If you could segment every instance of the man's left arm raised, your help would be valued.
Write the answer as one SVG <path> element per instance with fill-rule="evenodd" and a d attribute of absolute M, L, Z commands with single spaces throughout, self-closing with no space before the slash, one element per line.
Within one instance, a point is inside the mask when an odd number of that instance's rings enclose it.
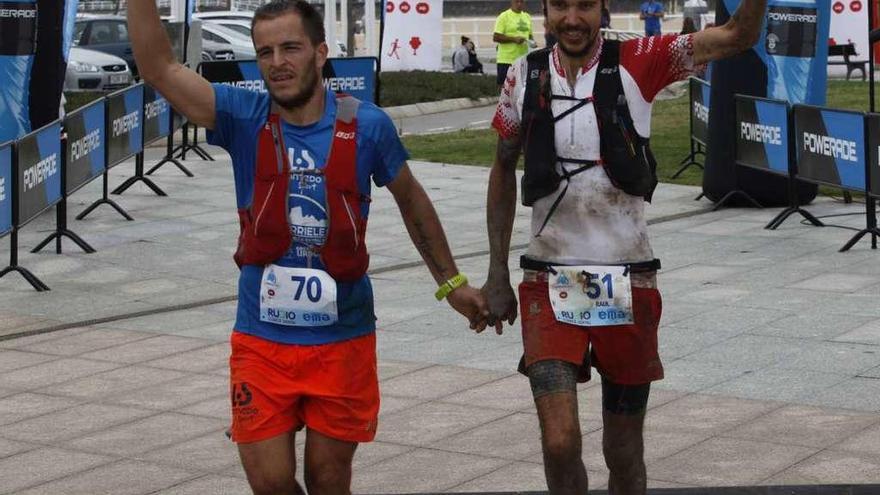
<path fill-rule="evenodd" d="M 739 6 L 728 21 L 722 25 L 706 29 L 693 34 L 694 63 L 699 66 L 704 63 L 729 57 L 737 54 L 754 46 L 760 38 L 760 33 L 766 13 L 767 0 L 742 0 Z"/>

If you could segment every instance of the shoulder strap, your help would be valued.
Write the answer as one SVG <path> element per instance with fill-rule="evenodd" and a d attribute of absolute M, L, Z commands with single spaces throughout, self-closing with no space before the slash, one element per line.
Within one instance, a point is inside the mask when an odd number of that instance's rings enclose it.
<path fill-rule="evenodd" d="M 341 190 L 354 192 L 358 192 L 356 172 L 357 112 L 361 101 L 349 95 L 340 93 L 336 95 L 336 114 L 332 137 L 330 150 L 324 171 L 328 187 Z"/>
<path fill-rule="evenodd" d="M 611 107 L 617 103 L 619 95 L 623 95 L 623 88 L 620 76 L 619 64 L 620 42 L 617 40 L 604 40 L 593 91 L 595 99 L 595 103 L 597 107 L 607 108 Z"/>

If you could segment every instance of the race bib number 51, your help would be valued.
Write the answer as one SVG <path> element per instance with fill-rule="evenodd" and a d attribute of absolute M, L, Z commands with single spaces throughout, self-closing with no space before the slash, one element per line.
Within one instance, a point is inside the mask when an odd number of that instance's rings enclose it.
<path fill-rule="evenodd" d="M 283 267 L 271 264 L 264 268 L 261 284 L 260 303 L 260 320 L 288 326 L 302 326 L 311 327 L 332 325 L 338 321 L 337 302 L 337 288 L 335 280 L 323 270 Z"/>
<path fill-rule="evenodd" d="M 554 266 L 555 274 L 551 273 L 548 282 L 550 300 L 557 321 L 584 327 L 599 326 L 625 325 L 633 323 L 632 306 L 632 293 L 630 279 L 625 266 Z"/>

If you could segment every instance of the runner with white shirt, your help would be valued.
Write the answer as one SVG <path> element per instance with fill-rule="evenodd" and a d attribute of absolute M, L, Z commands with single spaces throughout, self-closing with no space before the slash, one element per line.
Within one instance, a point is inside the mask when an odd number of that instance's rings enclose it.
<path fill-rule="evenodd" d="M 490 322 L 500 331 L 503 319 L 512 324 L 517 316 L 517 305 L 508 270 L 509 248 L 517 194 L 515 168 L 522 150 L 526 161 L 521 193 L 524 205 L 532 207 L 532 234 L 526 255 L 521 260 L 525 278 L 519 286 L 524 352 L 519 369 L 529 377 L 541 425 L 545 470 L 550 494 L 587 492 L 587 475 L 582 461 L 576 383 L 589 380 L 592 365 L 602 377 L 603 409 L 603 451 L 609 470 L 610 494 L 645 494 L 646 486 L 642 431 L 651 381 L 663 379 L 663 369 L 657 350 L 657 332 L 662 308 L 655 275 L 659 267 L 648 238 L 645 206 L 656 185 L 655 163 L 649 144 L 651 109 L 655 95 L 669 83 L 686 78 L 700 65 L 745 51 L 758 40 L 767 0 L 744 0 L 727 24 L 685 36 L 669 35 L 623 41 L 604 41 L 599 34 L 602 3 L 598 0 L 544 0 L 547 29 L 559 39 L 556 47 L 537 51 L 514 62 L 507 75 L 492 125 L 499 135 L 495 162 L 490 175 L 487 213 L 491 255 L 488 280 L 483 289 L 489 298 Z"/>

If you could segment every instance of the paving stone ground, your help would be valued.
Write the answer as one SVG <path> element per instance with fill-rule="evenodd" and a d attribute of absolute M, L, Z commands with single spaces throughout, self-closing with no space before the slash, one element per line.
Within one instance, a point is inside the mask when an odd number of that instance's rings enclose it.
<path fill-rule="evenodd" d="M 0 280 L 0 494 L 228 494 L 249 493 L 234 447 L 222 434 L 228 423 L 228 339 L 235 313 L 236 271 L 231 255 L 238 229 L 228 156 L 208 146 L 217 162 L 187 161 L 197 177 L 188 179 L 168 165 L 153 178 L 170 196 L 161 199 L 139 184 L 115 200 L 136 218 L 129 223 L 104 205 L 82 222 L 71 218 L 100 195 L 100 183 L 92 183 L 70 198 L 70 227 L 99 251 L 86 255 L 66 240 L 63 254 L 26 252 L 54 229 L 54 212 L 45 214 L 21 230 L 19 261 L 53 289 L 39 294 L 14 273 Z M 667 377 L 653 386 L 646 428 L 646 455 L 650 488 L 880 483 L 880 254 L 864 240 L 848 253 L 836 252 L 854 232 L 843 228 L 805 226 L 793 217 L 774 232 L 762 228 L 779 210 L 726 209 L 709 213 L 707 201 L 696 202 L 697 188 L 662 184 L 649 211 L 654 249 L 664 263 L 660 278 L 664 309 L 659 340 Z M 369 236 L 377 310 L 382 409 L 377 440 L 358 448 L 353 489 L 358 493 L 545 491 L 538 426 L 526 379 L 514 372 L 522 346 L 518 324 L 501 335 L 470 333 L 462 319 L 432 297 L 434 285 L 407 237 L 390 194 L 374 190 Z M 434 200 L 462 269 L 478 286 L 484 279 L 488 261 L 484 206 L 488 169 L 447 164 L 411 163 L 412 168 Z M 605 488 L 607 473 L 601 454 L 600 389 L 588 382 L 579 395 L 585 462 L 594 488 Z M 833 223 L 856 229 L 864 225 L 864 206 L 822 197 L 806 208 Z M 528 240 L 528 212 L 520 207 L 514 231 L 512 269 Z M 131 162 L 111 169 L 111 188 L 132 172 Z M 9 260 L 9 238 L 1 240 L 0 259 Z M 159 160 L 150 149 L 147 164 Z"/>

